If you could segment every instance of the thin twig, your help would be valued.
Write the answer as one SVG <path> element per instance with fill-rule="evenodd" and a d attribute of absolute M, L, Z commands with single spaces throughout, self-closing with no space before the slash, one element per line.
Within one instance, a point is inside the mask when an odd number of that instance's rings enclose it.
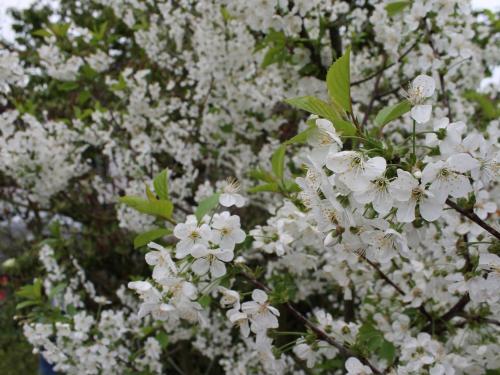
<path fill-rule="evenodd" d="M 373 262 L 370 260 L 364 255 L 358 252 L 358 256 L 367 262 L 370 266 L 374 268 L 382 278 L 383 279 L 390 285 L 402 296 L 406 296 L 406 293 L 396 284 Z M 433 318 L 423 305 L 420 305 L 419 310 L 427 319 L 429 322 L 433 322 Z"/>
<path fill-rule="evenodd" d="M 396 61 L 387 65 L 385 65 L 386 60 L 384 60 L 383 67 L 378 70 L 372 74 L 364 78 L 357 81 L 352 82 L 350 86 L 356 86 L 363 83 L 368 81 L 376 77 L 383 72 L 388 69 L 395 65 L 401 61 L 417 46 L 419 42 L 419 38 L 417 38 L 417 40 L 401 55 L 399 57 Z"/>
<path fill-rule="evenodd" d="M 451 200 L 447 198 L 446 203 L 446 204 L 458 212 L 462 215 L 468 218 L 487 231 L 498 239 L 500 239 L 500 232 L 499 232 L 491 226 L 489 225 L 481 219 L 474 213 L 470 211 L 464 209 Z"/>

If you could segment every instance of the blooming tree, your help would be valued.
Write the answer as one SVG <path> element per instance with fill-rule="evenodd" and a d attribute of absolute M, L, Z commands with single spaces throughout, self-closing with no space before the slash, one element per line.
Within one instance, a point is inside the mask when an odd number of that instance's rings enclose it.
<path fill-rule="evenodd" d="M 122 373 L 421 374 L 494 374 L 499 371 L 500 239 L 497 205 L 500 154 L 497 87 L 491 85 L 478 92 L 480 81 L 498 61 L 498 16 L 487 12 L 475 14 L 467 1 L 244 1 L 135 1 L 87 0 L 78 2 L 62 1 L 59 9 L 37 8 L 18 14 L 18 43 L 0 51 L 1 124 L 0 197 L 7 229 L 24 217 L 24 246 L 36 249 L 40 268 L 36 280 L 17 291 L 19 315 L 26 338 L 58 372 L 74 374 Z"/>

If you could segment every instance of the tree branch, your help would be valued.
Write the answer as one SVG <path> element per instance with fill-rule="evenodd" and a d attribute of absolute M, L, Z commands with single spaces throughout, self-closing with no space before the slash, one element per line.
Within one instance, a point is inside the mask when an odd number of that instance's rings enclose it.
<path fill-rule="evenodd" d="M 390 285 L 402 296 L 406 296 L 406 293 L 396 284 L 373 262 L 367 258 L 366 257 L 366 256 L 362 254 L 358 254 L 358 256 L 364 260 L 377 271 L 380 276 Z M 432 323 L 433 319 L 433 318 L 423 305 L 420 305 L 419 310 L 427 319 L 428 321 Z"/>
<path fill-rule="evenodd" d="M 380 74 L 381 74 L 386 70 L 390 68 L 395 65 L 401 61 L 417 46 L 419 42 L 419 38 L 417 38 L 417 40 L 401 55 L 399 57 L 396 61 L 386 65 L 386 60 L 384 60 L 383 67 L 378 70 L 370 75 L 362 79 L 355 81 L 351 83 L 351 86 L 356 86 L 368 81 L 376 77 Z"/>
<path fill-rule="evenodd" d="M 325 341 L 334 347 L 339 350 L 340 354 L 346 357 L 357 357 L 361 362 L 370 367 L 374 374 L 383 374 L 365 358 L 360 356 L 344 346 L 344 345 L 337 341 L 309 320 L 293 306 L 289 301 L 283 304 L 291 314 L 299 321 L 311 330 L 315 334 L 317 338 Z M 258 288 L 264 290 L 269 293 L 273 291 L 272 290 L 251 276 L 244 272 L 240 271 L 241 274 L 252 284 Z"/>
<path fill-rule="evenodd" d="M 451 200 L 447 198 L 446 203 L 446 204 L 458 212 L 462 215 L 468 218 L 475 223 L 480 226 L 498 239 L 500 239 L 500 233 L 496 229 L 489 225 L 481 219 L 474 213 L 461 207 Z"/>

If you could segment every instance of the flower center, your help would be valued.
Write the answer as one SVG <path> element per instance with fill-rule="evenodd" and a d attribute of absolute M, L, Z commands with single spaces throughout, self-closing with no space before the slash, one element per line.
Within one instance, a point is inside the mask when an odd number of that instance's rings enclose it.
<path fill-rule="evenodd" d="M 189 234 L 189 238 L 195 241 L 196 240 L 202 237 L 200 235 L 197 231 L 193 231 Z"/>
<path fill-rule="evenodd" d="M 236 178 L 230 177 L 226 179 L 226 185 L 224 188 L 224 192 L 227 193 L 231 194 L 236 193 L 240 190 L 240 183 L 235 179 Z"/>
<path fill-rule="evenodd" d="M 438 174 L 438 178 L 442 178 L 445 179 L 451 175 L 450 169 L 449 171 L 447 168 L 444 168 L 440 170 Z"/>
<path fill-rule="evenodd" d="M 423 197 L 424 193 L 422 189 L 418 187 L 412 190 L 411 195 L 412 199 L 418 201 Z"/>

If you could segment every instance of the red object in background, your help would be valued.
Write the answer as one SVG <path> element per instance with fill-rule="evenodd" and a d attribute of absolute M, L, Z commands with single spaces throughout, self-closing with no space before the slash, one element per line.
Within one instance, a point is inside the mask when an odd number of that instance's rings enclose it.
<path fill-rule="evenodd" d="M 7 296 L 7 292 L 4 290 L 0 290 L 0 302 L 1 302 L 5 300 Z"/>
<path fill-rule="evenodd" d="M 9 280 L 8 276 L 6 275 L 0 275 L 0 286 L 6 286 L 8 284 Z"/>

